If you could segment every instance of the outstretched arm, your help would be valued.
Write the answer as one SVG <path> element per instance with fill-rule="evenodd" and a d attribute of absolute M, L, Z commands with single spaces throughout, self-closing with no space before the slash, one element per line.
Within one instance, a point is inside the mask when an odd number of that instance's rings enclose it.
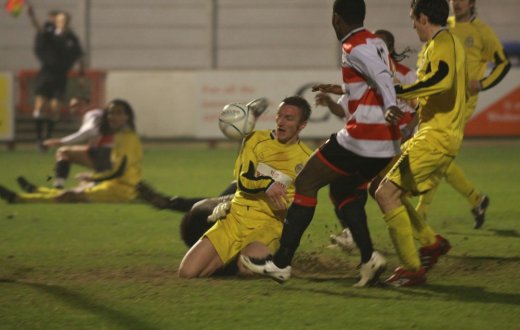
<path fill-rule="evenodd" d="M 27 12 L 32 25 L 35 29 L 38 32 L 42 32 L 42 27 L 39 23 L 34 12 L 34 10 L 32 4 L 28 3 Z"/>

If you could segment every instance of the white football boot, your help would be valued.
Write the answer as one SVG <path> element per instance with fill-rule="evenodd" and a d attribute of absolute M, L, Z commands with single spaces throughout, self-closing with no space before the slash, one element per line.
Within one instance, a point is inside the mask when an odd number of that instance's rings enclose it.
<path fill-rule="evenodd" d="M 385 258 L 378 252 L 374 251 L 369 261 L 365 263 L 361 264 L 360 271 L 360 280 L 352 286 L 357 287 L 365 287 L 372 286 L 376 284 L 381 274 L 385 271 L 387 263 Z"/>
<path fill-rule="evenodd" d="M 355 243 L 351 233 L 349 229 L 345 228 L 342 232 L 336 235 L 332 234 L 330 237 L 331 243 L 339 247 L 345 251 L 349 252 L 355 250 L 357 247 L 356 243 Z"/>
<path fill-rule="evenodd" d="M 241 255 L 240 260 L 243 265 L 252 272 L 263 276 L 270 277 L 279 283 L 283 283 L 290 279 L 291 273 L 291 265 L 284 268 L 278 268 L 272 260 L 260 259 L 260 260 Z"/>

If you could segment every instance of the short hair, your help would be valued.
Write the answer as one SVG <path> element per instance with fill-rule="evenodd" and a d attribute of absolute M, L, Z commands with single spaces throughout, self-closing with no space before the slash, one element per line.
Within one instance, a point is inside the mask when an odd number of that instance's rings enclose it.
<path fill-rule="evenodd" d="M 49 11 L 48 12 L 48 16 L 53 17 L 57 16 L 61 11 L 59 10 L 51 10 Z"/>
<path fill-rule="evenodd" d="M 435 25 L 444 26 L 447 24 L 447 20 L 450 12 L 449 7 L 447 0 L 412 0 L 411 4 L 412 12 L 415 18 L 419 17 L 421 13 L 428 17 L 430 23 Z"/>
<path fill-rule="evenodd" d="M 471 13 L 472 17 L 474 15 L 476 15 L 476 0 L 469 0 L 469 3 L 474 5 L 473 6 L 471 9 Z"/>
<path fill-rule="evenodd" d="M 366 13 L 366 6 L 364 0 L 335 0 L 333 7 L 333 11 L 342 18 L 345 23 L 354 25 L 357 24 L 363 25 Z"/>
<path fill-rule="evenodd" d="M 310 117 L 312 111 L 311 108 L 310 104 L 308 103 L 306 99 L 300 96 L 290 96 L 283 99 L 282 103 L 289 105 L 295 106 L 301 110 L 302 120 L 302 122 L 307 121 Z"/>

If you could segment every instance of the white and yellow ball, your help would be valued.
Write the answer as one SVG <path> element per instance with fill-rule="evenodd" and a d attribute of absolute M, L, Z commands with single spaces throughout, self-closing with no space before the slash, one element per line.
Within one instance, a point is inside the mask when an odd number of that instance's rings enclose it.
<path fill-rule="evenodd" d="M 247 106 L 237 103 L 232 103 L 224 106 L 219 116 L 219 127 L 223 134 L 230 139 L 235 140 L 241 140 L 250 133 L 252 132 L 255 126 L 255 118 Z"/>

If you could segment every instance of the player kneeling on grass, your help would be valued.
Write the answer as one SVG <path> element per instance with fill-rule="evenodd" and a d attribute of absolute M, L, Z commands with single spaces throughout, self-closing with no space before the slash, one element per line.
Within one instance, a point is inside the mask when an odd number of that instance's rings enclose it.
<path fill-rule="evenodd" d="M 89 173 L 80 173 L 77 177 L 82 183 L 75 188 L 63 190 L 38 187 L 29 183 L 25 180 L 18 180 L 23 189 L 30 192 L 22 193 L 16 193 L 0 185 L 0 197 L 10 203 L 38 203 L 59 202 L 63 203 L 80 202 L 126 202 L 134 200 L 137 196 L 136 185 L 141 181 L 142 149 L 139 138 L 135 131 L 134 118 L 134 113 L 131 107 L 125 100 L 113 100 L 107 106 L 102 117 L 101 132 L 111 132 L 103 136 L 103 138 L 112 140 L 113 146 L 110 157 L 112 167 L 108 170 L 103 172 Z"/>
<path fill-rule="evenodd" d="M 261 258 L 273 253 L 278 247 L 287 207 L 294 195 L 294 179 L 309 157 L 311 150 L 299 140 L 299 133 L 306 126 L 311 110 L 309 104 L 302 97 L 295 96 L 284 99 L 279 107 L 276 119 L 276 129 L 270 130 L 255 131 L 246 137 L 243 147 L 235 163 L 235 175 L 237 182 L 237 190 L 229 204 L 215 207 L 215 212 L 225 214 L 224 218 L 217 221 L 187 253 L 182 260 L 179 270 L 179 277 L 184 278 L 208 277 L 231 263 L 235 263 L 239 255 Z M 238 263 L 241 273 L 247 273 Z"/>

